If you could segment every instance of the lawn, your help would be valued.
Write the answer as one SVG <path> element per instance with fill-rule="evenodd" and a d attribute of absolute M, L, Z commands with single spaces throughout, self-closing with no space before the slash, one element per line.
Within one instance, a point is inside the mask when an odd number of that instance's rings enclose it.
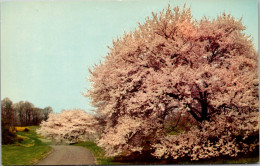
<path fill-rule="evenodd" d="M 43 139 L 38 135 L 36 133 L 36 129 L 39 127 L 35 126 L 30 126 L 30 131 L 28 132 L 17 132 L 17 135 L 22 138 L 24 139 L 21 143 L 17 143 L 9 145 L 2 145 L 2 164 L 5 165 L 31 165 L 36 163 L 41 159 L 45 157 L 51 150 L 51 148 L 46 141 L 44 144 L 40 139 Z"/>

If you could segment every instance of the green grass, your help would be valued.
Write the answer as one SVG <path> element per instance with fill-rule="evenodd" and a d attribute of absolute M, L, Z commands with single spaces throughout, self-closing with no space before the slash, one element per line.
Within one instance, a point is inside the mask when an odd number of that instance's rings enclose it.
<path fill-rule="evenodd" d="M 75 144 L 73 145 L 80 146 L 84 147 L 90 150 L 93 154 L 95 158 L 97 163 L 95 164 L 102 165 L 112 165 L 121 164 L 116 162 L 115 161 L 114 163 L 113 158 L 109 158 L 105 156 L 105 154 L 104 150 L 100 147 L 98 147 L 96 143 L 89 141 L 85 142 L 83 142 Z"/>
<path fill-rule="evenodd" d="M 45 157 L 47 153 L 51 151 L 51 147 L 47 145 L 49 144 L 47 143 L 43 143 L 40 139 L 41 137 L 36 134 L 36 129 L 39 127 L 35 126 L 30 126 L 30 131 L 28 132 L 18 132 L 15 134 L 19 135 L 24 138 L 22 142 L 9 145 L 2 145 L 2 164 L 5 165 L 31 165 L 36 163 L 41 159 Z"/>

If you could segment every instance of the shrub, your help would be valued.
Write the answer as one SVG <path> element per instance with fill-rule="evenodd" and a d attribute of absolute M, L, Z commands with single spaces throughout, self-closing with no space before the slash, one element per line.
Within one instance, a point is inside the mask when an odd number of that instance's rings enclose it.
<path fill-rule="evenodd" d="M 2 133 L 2 143 L 3 145 L 7 144 L 11 144 L 15 143 L 17 137 L 15 132 L 14 132 L 13 128 L 9 126 L 6 120 L 2 118 L 2 127 L 1 125 Z"/>
<path fill-rule="evenodd" d="M 30 130 L 29 128 L 25 128 L 24 131 L 27 132 Z"/>
<path fill-rule="evenodd" d="M 11 126 L 9 128 L 9 132 L 15 133 L 16 132 L 15 127 Z"/>
<path fill-rule="evenodd" d="M 10 132 L 8 127 L 4 127 L 3 129 L 2 127 L 2 143 L 3 145 L 7 144 L 11 144 L 15 143 L 16 139 L 16 134 L 14 132 Z"/>
<path fill-rule="evenodd" d="M 28 132 L 30 129 L 28 127 L 16 127 L 14 128 L 16 132 L 25 132 L 23 131 Z"/>

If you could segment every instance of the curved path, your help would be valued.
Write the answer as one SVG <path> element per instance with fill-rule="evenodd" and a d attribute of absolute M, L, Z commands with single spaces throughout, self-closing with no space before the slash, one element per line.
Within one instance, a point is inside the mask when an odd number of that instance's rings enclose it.
<path fill-rule="evenodd" d="M 51 145 L 51 146 L 53 149 L 53 151 L 45 158 L 37 163 L 37 165 L 86 165 L 95 164 L 95 160 L 92 153 L 87 149 L 83 147 L 76 146 L 62 145 Z"/>

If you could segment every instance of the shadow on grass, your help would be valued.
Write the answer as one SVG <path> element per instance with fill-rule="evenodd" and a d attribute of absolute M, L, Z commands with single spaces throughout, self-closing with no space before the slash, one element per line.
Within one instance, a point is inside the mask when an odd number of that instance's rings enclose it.
<path fill-rule="evenodd" d="M 245 154 L 240 154 L 236 157 L 221 156 L 213 158 L 195 161 L 191 161 L 190 158 L 185 158 L 173 160 L 174 159 L 158 159 L 153 157 L 148 153 L 142 155 L 138 154 L 127 157 L 114 157 L 112 161 L 117 163 L 126 164 L 133 164 L 135 165 L 140 164 L 144 165 L 149 164 L 149 165 L 168 164 L 176 164 L 180 165 L 187 164 L 206 164 L 204 165 L 213 164 L 251 164 L 258 163 L 259 161 L 259 147 L 252 152 Z"/>
<path fill-rule="evenodd" d="M 196 161 L 190 161 L 190 158 L 185 158 L 174 160 L 158 159 L 151 156 L 151 152 L 147 152 L 142 154 L 143 155 L 137 154 L 137 153 L 127 157 L 118 156 L 113 158 L 109 158 L 105 156 L 105 154 L 104 150 L 100 147 L 99 147 L 93 142 L 87 141 L 89 142 L 83 142 L 75 144 L 73 145 L 84 147 L 88 149 L 92 152 L 95 157 L 96 161 L 96 164 L 101 165 L 136 165 L 140 164 L 145 165 L 172 164 L 176 164 L 180 165 L 185 164 L 247 164 L 259 163 L 259 148 L 256 149 L 252 152 L 245 154 L 240 154 L 236 157 L 231 158 L 231 157 L 224 156 Z"/>

